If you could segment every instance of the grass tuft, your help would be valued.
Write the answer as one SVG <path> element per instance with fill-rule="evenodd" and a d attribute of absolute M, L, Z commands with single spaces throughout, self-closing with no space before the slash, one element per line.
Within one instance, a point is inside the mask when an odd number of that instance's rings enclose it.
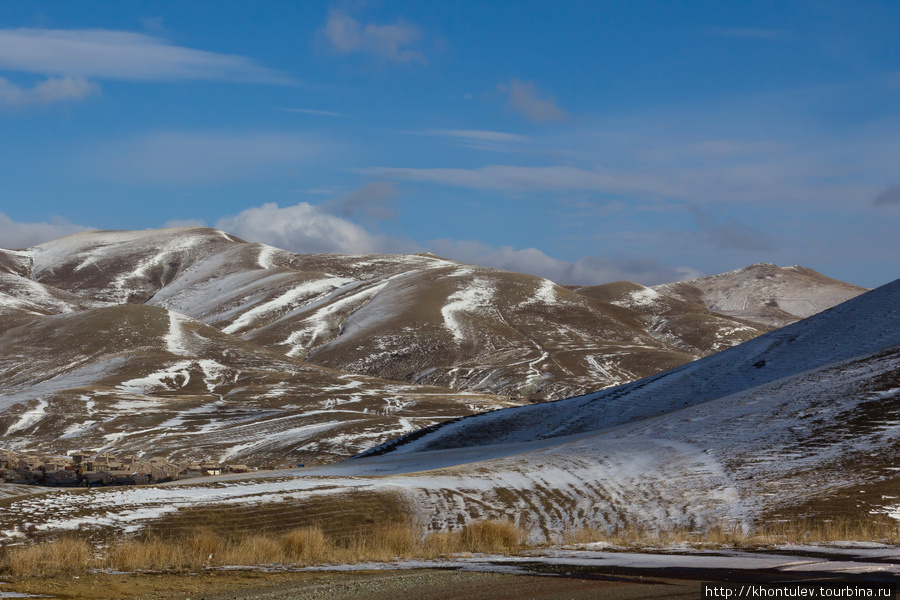
<path fill-rule="evenodd" d="M 0 566 L 4 572 L 14 576 L 41 575 L 47 575 L 56 573 L 81 572 L 89 568 L 93 561 L 93 550 L 87 542 L 75 539 L 66 538 L 13 549 L 6 550 L 0 559 Z"/>

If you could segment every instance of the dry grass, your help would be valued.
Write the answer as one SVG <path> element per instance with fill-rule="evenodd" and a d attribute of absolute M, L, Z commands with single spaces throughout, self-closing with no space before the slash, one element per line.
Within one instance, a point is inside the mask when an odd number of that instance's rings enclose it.
<path fill-rule="evenodd" d="M 0 566 L 3 571 L 14 576 L 35 575 L 44 575 L 69 572 L 81 572 L 91 567 L 93 562 L 93 551 L 88 543 L 78 539 L 61 539 L 50 542 L 45 542 L 12 550 L 4 550 L 0 557 Z"/>
<path fill-rule="evenodd" d="M 460 529 L 455 531 L 432 533 L 423 540 L 421 555 L 431 558 L 452 554 L 465 553 L 511 553 L 524 547 L 529 533 L 511 521 L 482 520 L 469 523 Z"/>
<path fill-rule="evenodd" d="M 225 532 L 207 527 L 183 532 L 178 537 L 153 535 L 95 547 L 83 540 L 71 537 L 23 546 L 0 547 L 0 573 L 18 577 L 83 572 L 93 568 L 110 568 L 122 571 L 157 571 L 182 572 L 225 565 L 258 565 L 275 563 L 301 566 L 331 563 L 352 563 L 410 558 L 426 559 L 461 553 L 512 553 L 525 547 L 529 533 L 511 521 L 474 521 L 456 530 L 427 535 L 407 514 L 406 520 L 390 519 L 385 523 L 357 522 L 351 530 L 345 527 L 330 532 L 317 525 L 293 528 L 280 533 Z M 737 524 L 719 525 L 700 530 L 685 527 L 659 531 L 636 525 L 608 529 L 586 527 L 565 532 L 562 541 L 566 543 L 606 542 L 622 547 L 643 548 L 685 544 L 708 546 L 761 547 L 790 543 L 849 541 L 875 541 L 900 544 L 900 523 L 886 517 L 872 517 L 867 519 L 797 519 L 771 522 L 750 531 Z"/>
<path fill-rule="evenodd" d="M 860 519 L 845 518 L 827 519 L 812 519 L 804 518 L 788 520 L 768 524 L 757 534 L 763 542 L 774 543 L 787 543 L 846 541 L 865 541 L 892 544 L 900 544 L 900 522 L 883 515 Z"/>
<path fill-rule="evenodd" d="M 317 525 L 293 529 L 279 535 L 238 533 L 230 536 L 207 528 L 199 529 L 179 538 L 155 536 L 126 540 L 101 549 L 80 540 L 66 539 L 6 548 L 0 555 L 0 571 L 15 576 L 40 575 L 68 572 L 82 572 L 94 568 L 107 568 L 131 572 L 146 570 L 180 572 L 225 565 L 255 565 L 276 563 L 301 566 L 330 563 L 354 563 L 368 561 L 386 561 L 398 558 L 434 558 L 442 555 L 464 552 L 511 552 L 523 546 L 527 534 L 510 521 L 479 521 L 471 523 L 457 531 L 426 535 L 410 518 L 404 523 L 359 527 L 354 535 L 330 536 Z"/>
<path fill-rule="evenodd" d="M 884 516 L 872 516 L 862 519 L 841 518 L 831 519 L 818 519 L 802 518 L 770 522 L 749 530 L 739 523 L 719 524 L 702 529 L 681 527 L 664 530 L 651 529 L 636 525 L 607 529 L 584 527 L 564 532 L 562 539 L 563 543 L 574 544 L 602 542 L 625 547 L 660 547 L 676 544 L 690 544 L 723 547 L 758 547 L 789 544 L 849 541 L 879 542 L 889 544 L 900 544 L 900 522 Z"/>

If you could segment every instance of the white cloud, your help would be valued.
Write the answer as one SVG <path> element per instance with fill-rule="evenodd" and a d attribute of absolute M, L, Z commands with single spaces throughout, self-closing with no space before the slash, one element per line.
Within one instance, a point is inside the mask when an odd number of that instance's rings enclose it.
<path fill-rule="evenodd" d="M 371 234 L 363 228 L 347 220 L 328 213 L 316 206 L 303 202 L 282 209 L 274 202 L 245 210 L 235 216 L 229 216 L 218 220 L 214 226 L 249 241 L 261 242 L 300 253 L 316 253 L 325 252 L 344 253 L 407 252 L 418 251 L 414 244 L 384 236 Z"/>
<path fill-rule="evenodd" d="M 540 98 L 533 82 L 523 82 L 513 78 L 508 85 L 501 84 L 497 86 L 499 91 L 509 92 L 509 103 L 511 108 L 533 122 L 543 122 L 564 120 L 569 116 L 567 112 L 557 107 L 554 97 Z"/>
<path fill-rule="evenodd" d="M 373 23 L 364 24 L 340 10 L 332 10 L 322 30 L 325 37 L 333 49 L 342 54 L 361 53 L 370 54 L 380 58 L 399 63 L 410 63 L 414 62 L 427 63 L 425 56 L 420 50 L 411 47 L 421 38 L 421 31 L 416 27 L 401 20 L 391 25 L 377 25 Z"/>
<path fill-rule="evenodd" d="M 669 267 L 655 260 L 646 258 L 622 258 L 612 259 L 595 256 L 586 256 L 576 261 L 567 261 L 554 258 L 535 248 L 517 249 L 507 246 L 497 248 L 478 241 L 445 240 L 431 241 L 430 246 L 435 253 L 462 262 L 541 276 L 561 284 L 582 285 L 592 285 L 623 280 L 632 281 L 646 285 L 653 285 L 699 276 L 699 271 L 688 267 Z"/>
<path fill-rule="evenodd" d="M 65 77 L 61 78 L 50 78 L 37 84 L 30 88 L 24 88 L 16 85 L 0 76 L 0 106 L 21 107 L 32 105 L 46 105 L 58 102 L 71 101 L 81 101 L 94 94 L 100 94 L 100 87 L 82 78 Z"/>
<path fill-rule="evenodd" d="M 150 184 L 211 184 L 241 180 L 251 177 L 274 173 L 279 168 L 307 162 L 329 150 L 326 143 L 293 134 L 262 132 L 237 133 L 201 132 L 157 132 L 128 140 L 99 146 L 84 159 L 83 168 L 101 177 Z"/>
<path fill-rule="evenodd" d="M 144 34 L 124 31 L 94 29 L 90 30 L 58 30 L 21 28 L 0 30 L 0 69 L 81 78 L 95 78 L 139 81 L 194 80 L 245 81 L 285 84 L 294 82 L 290 77 L 278 71 L 261 66 L 247 57 L 217 53 L 174 45 L 163 39 Z"/>
<path fill-rule="evenodd" d="M 0 212 L 0 247 L 10 249 L 21 249 L 83 231 L 91 230 L 92 228 L 74 224 L 60 217 L 52 217 L 50 222 L 28 223 L 20 223 L 14 221 L 4 214 Z"/>
<path fill-rule="evenodd" d="M 316 253 L 327 252 L 357 254 L 372 253 L 402 253 L 421 252 L 422 248 L 410 241 L 372 233 L 358 225 L 329 211 L 342 210 L 343 203 L 353 204 L 357 199 L 376 194 L 393 194 L 393 189 L 376 182 L 350 193 L 337 203 L 316 206 L 303 202 L 283 208 L 272 202 L 247 209 L 237 215 L 220 218 L 214 226 L 248 241 L 265 243 L 299 253 Z M 587 256 L 573 262 L 554 258 L 535 248 L 516 249 L 508 246 L 496 247 L 477 241 L 440 239 L 428 243 L 428 249 L 444 257 L 472 264 L 541 276 L 563 284 L 589 285 L 621 280 L 629 280 L 648 285 L 668 282 L 698 276 L 700 271 L 685 267 L 669 267 L 653 259 L 641 258 L 608 258 Z M 168 222 L 166 226 L 196 224 L 191 221 Z"/>

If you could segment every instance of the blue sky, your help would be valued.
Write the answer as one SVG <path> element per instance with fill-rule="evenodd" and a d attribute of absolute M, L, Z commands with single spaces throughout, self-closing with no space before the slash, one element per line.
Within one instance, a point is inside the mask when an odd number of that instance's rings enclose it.
<path fill-rule="evenodd" d="M 563 283 L 591 284 L 624 279 L 650 284 L 723 271 L 760 261 L 803 265 L 860 285 L 877 286 L 897 278 L 900 240 L 900 3 L 894 2 L 695 2 L 141 2 L 2 2 L 0 15 L 0 247 L 23 247 L 87 228 L 138 229 L 201 223 L 300 252 L 432 252 L 460 260 L 545 276 Z"/>

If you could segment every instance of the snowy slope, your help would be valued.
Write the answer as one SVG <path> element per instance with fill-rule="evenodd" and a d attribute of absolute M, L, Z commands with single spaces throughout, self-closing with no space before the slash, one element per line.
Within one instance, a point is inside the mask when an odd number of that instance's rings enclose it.
<path fill-rule="evenodd" d="M 873 352 L 900 343 L 900 279 L 805 320 L 761 336 L 738 346 L 649 378 L 593 394 L 546 404 L 523 407 L 470 418 L 447 426 L 396 448 L 400 452 L 531 440 L 536 438 L 560 436 L 607 428 L 709 401 L 813 369 Z"/>
<path fill-rule="evenodd" d="M 241 240 L 218 230 L 194 227 L 163 230 L 125 231 L 94 231 L 79 233 L 36 246 L 30 250 L 32 261 L 32 277 L 40 282 L 72 291 L 91 298 L 116 303 L 143 303 L 192 263 L 236 244 L 244 244 Z"/>
<path fill-rule="evenodd" d="M 388 453 L 315 468 L 280 472 L 275 476 L 240 476 L 155 488 L 104 491 L 90 494 L 50 494 L 11 500 L 0 515 L 0 528 L 14 535 L 23 528 L 57 531 L 88 525 L 130 531 L 158 525 L 180 509 L 201 506 L 264 514 L 267 505 L 288 503 L 349 490 L 400 491 L 417 507 L 419 520 L 434 529 L 449 529 L 472 519 L 514 517 L 533 529 L 535 537 L 553 539 L 572 527 L 635 524 L 650 528 L 695 527 L 721 523 L 753 524 L 796 515 L 857 518 L 879 513 L 900 517 L 900 504 L 896 496 L 900 458 L 900 279 L 814 317 L 666 374 L 591 396 L 470 417 L 438 429 Z M 165 348 L 175 352 L 192 344 L 191 336 L 168 334 Z M 18 418 L 26 422 L 50 410 L 38 405 Z M 641 414 L 641 402 L 653 415 Z"/>

